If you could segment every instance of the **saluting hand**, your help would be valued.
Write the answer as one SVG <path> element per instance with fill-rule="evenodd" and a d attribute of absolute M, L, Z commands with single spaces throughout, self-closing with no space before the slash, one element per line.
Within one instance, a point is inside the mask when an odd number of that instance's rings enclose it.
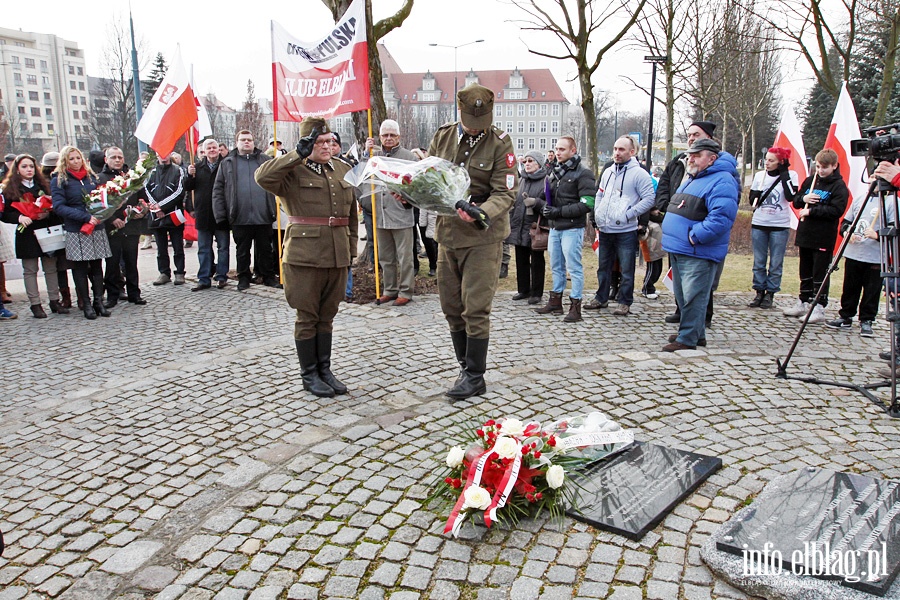
<path fill-rule="evenodd" d="M 296 148 L 298 154 L 300 158 L 306 158 L 311 155 L 313 149 L 316 141 L 319 136 L 322 133 L 318 127 L 315 127 L 309 135 L 300 139 Z"/>

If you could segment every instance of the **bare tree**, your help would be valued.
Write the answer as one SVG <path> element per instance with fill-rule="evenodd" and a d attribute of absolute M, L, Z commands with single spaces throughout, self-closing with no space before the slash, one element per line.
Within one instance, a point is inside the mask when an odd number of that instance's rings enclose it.
<path fill-rule="evenodd" d="M 520 21 L 523 31 L 535 31 L 549 33 L 555 38 L 562 51 L 545 51 L 529 48 L 529 52 L 536 55 L 559 60 L 573 60 L 577 68 L 582 110 L 586 116 L 592 114 L 594 109 L 594 88 L 591 80 L 606 53 L 616 45 L 632 27 L 641 13 L 647 0 L 614 0 L 600 8 L 601 3 L 595 3 L 590 0 L 524 0 L 513 4 L 529 16 Z M 597 126 L 594 118 L 585 118 L 587 141 L 588 162 L 594 170 L 598 170 Z"/>
<path fill-rule="evenodd" d="M 238 113 L 236 121 L 236 127 L 238 131 L 243 130 L 250 130 L 257 147 L 265 149 L 266 140 L 268 137 L 268 124 L 265 118 L 255 95 L 255 87 L 252 80 L 248 79 L 247 86 L 247 95 L 243 103 L 242 108 Z"/>
<path fill-rule="evenodd" d="M 758 14 L 788 48 L 805 60 L 824 89 L 837 100 L 842 84 L 850 79 L 850 59 L 853 54 L 860 14 L 860 0 L 780 0 L 776 2 L 761 4 Z M 836 72 L 828 58 L 828 52 L 831 47 L 835 48 L 841 59 L 841 70 Z"/>
<path fill-rule="evenodd" d="M 366 28 L 366 36 L 368 48 L 368 66 L 370 82 L 370 91 L 372 118 L 372 123 L 380 123 L 385 119 L 387 113 L 384 100 L 383 87 L 383 74 L 377 48 L 377 43 L 393 30 L 401 26 L 412 10 L 414 0 L 403 0 L 402 6 L 392 15 L 374 23 L 372 16 L 372 0 L 365 0 Z M 356 112 L 352 114 L 357 141 L 361 143 L 368 137 L 367 117 L 361 112 Z M 325 5 L 331 12 L 335 22 L 345 13 L 353 0 L 322 0 Z"/>
<path fill-rule="evenodd" d="M 10 123 L 8 115 L 2 106 L 0 106 L 0 155 L 5 155 L 8 151 Z"/>
<path fill-rule="evenodd" d="M 888 110 L 891 101 L 895 78 L 895 70 L 897 66 L 897 54 L 900 47 L 900 0 L 869 0 L 863 3 L 867 13 L 867 19 L 876 22 L 880 21 L 885 25 L 886 33 L 884 41 L 884 55 L 882 59 L 882 74 L 877 106 L 873 118 L 873 124 L 878 125 L 886 122 Z"/>
<path fill-rule="evenodd" d="M 4 101 L 2 111 L 6 118 L 7 125 L 6 138 L 9 144 L 9 152 L 16 153 L 24 152 L 29 133 L 30 121 L 27 114 L 20 111 L 24 109 L 24 105 L 18 105 L 12 97 L 7 96 Z"/>

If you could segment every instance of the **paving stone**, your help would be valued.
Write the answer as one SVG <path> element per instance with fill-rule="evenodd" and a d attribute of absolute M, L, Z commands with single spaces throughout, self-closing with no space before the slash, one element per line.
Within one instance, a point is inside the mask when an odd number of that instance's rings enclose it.
<path fill-rule="evenodd" d="M 162 548 L 164 544 L 152 541 L 134 541 L 119 550 L 103 563 L 100 568 L 105 571 L 117 574 L 127 574 L 135 571 L 151 558 Z"/>
<path fill-rule="evenodd" d="M 142 569 L 136 573 L 132 579 L 132 584 L 140 588 L 152 591 L 161 591 L 178 577 L 178 571 L 170 567 L 158 565 L 153 565 Z"/>

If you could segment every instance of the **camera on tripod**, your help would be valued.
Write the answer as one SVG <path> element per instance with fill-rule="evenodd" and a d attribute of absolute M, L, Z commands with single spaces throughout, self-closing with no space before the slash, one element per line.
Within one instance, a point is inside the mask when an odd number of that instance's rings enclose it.
<path fill-rule="evenodd" d="M 851 156 L 864 156 L 869 157 L 876 161 L 884 161 L 893 162 L 900 158 L 900 123 L 867 128 L 862 132 L 869 137 L 865 139 L 850 140 Z"/>

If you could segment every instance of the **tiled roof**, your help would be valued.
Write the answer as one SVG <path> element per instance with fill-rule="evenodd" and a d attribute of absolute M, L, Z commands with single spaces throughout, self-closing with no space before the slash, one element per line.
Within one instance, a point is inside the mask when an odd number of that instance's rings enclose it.
<path fill-rule="evenodd" d="M 524 78 L 524 85 L 529 91 L 528 98 L 518 99 L 507 99 L 504 90 L 508 85 L 512 70 L 499 70 L 475 71 L 479 83 L 495 92 L 497 102 L 565 102 L 566 98 L 549 69 L 525 69 L 519 71 Z M 390 75 L 400 100 L 406 102 L 418 102 L 412 97 L 420 90 L 425 73 L 404 73 L 398 72 Z M 442 92 L 441 103 L 452 102 L 454 85 L 453 72 L 434 72 L 435 89 Z M 458 89 L 464 87 L 468 70 L 462 70 L 457 73 Z"/>

